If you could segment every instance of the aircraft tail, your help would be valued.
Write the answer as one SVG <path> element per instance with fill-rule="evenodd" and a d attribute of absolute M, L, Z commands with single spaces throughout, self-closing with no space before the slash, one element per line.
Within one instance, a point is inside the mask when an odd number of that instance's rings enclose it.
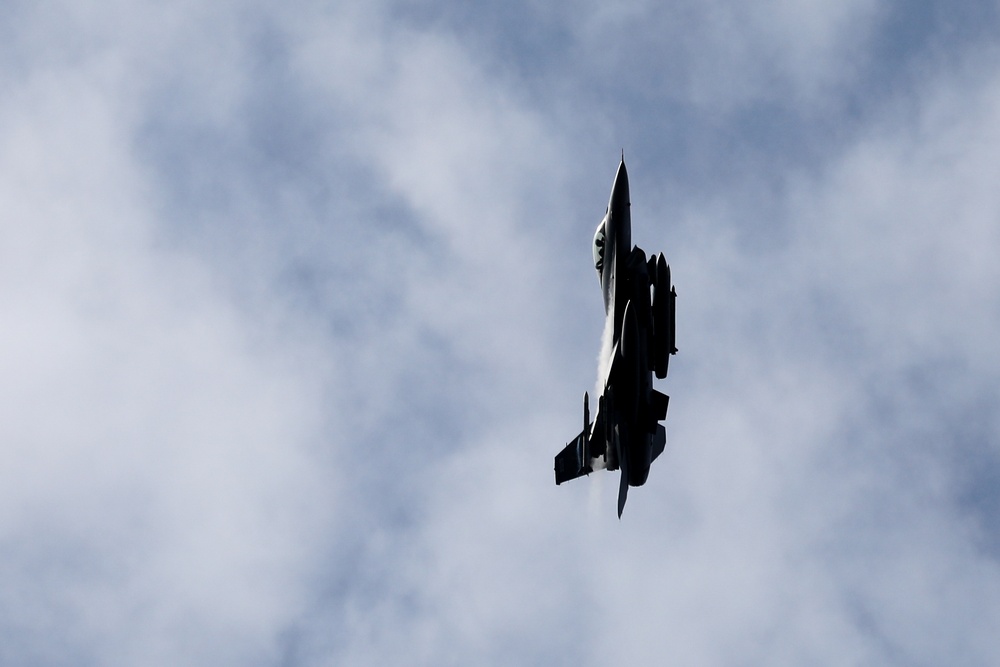
<path fill-rule="evenodd" d="M 620 519 L 626 502 L 629 484 L 629 464 L 627 452 L 621 441 L 620 434 L 616 431 L 615 443 L 618 456 L 620 471 L 620 482 L 618 498 L 618 518 Z"/>
<path fill-rule="evenodd" d="M 666 433 L 665 428 L 662 424 L 658 424 L 652 440 L 651 455 L 651 462 L 653 461 L 664 451 L 666 442 Z"/>
<path fill-rule="evenodd" d="M 555 479 L 557 485 L 592 472 L 587 445 L 588 433 L 584 431 L 568 444 L 556 455 L 554 463 Z"/>
<path fill-rule="evenodd" d="M 584 419 L 582 432 L 561 451 L 555 458 L 555 477 L 557 485 L 583 475 L 592 472 L 590 445 L 590 433 L 591 429 L 588 394 L 584 394 Z"/>
<path fill-rule="evenodd" d="M 596 470 L 618 470 L 618 456 L 617 445 L 609 446 L 607 429 L 605 421 L 606 405 L 611 400 L 610 396 L 600 396 L 598 411 L 594 422 L 592 424 L 589 406 L 589 395 L 584 395 L 584 409 L 583 430 L 556 455 L 554 463 L 556 485 L 584 475 L 588 475 Z"/>
<path fill-rule="evenodd" d="M 627 457 L 623 456 L 621 460 L 620 484 L 618 498 L 618 518 L 620 519 L 626 502 L 629 484 L 628 481 L 628 476 Z"/>

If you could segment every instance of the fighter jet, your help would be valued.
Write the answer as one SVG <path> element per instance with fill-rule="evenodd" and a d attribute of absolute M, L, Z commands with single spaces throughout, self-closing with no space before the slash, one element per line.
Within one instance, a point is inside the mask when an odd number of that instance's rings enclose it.
<path fill-rule="evenodd" d="M 677 352 L 675 345 L 675 290 L 671 283 L 670 269 L 662 253 L 648 258 L 643 250 L 632 245 L 628 175 L 623 156 L 614 180 L 607 211 L 594 236 L 593 255 L 603 294 L 606 318 L 598 371 L 598 404 L 596 416 L 591 423 L 588 393 L 584 395 L 583 431 L 555 457 L 555 480 L 557 485 L 600 469 L 621 470 L 618 499 L 618 518 L 622 514 L 629 486 L 641 486 L 646 482 L 651 464 L 665 449 L 666 431 L 661 422 L 666 417 L 669 397 L 653 388 L 652 375 L 662 380 L 667 376 L 669 357 Z"/>

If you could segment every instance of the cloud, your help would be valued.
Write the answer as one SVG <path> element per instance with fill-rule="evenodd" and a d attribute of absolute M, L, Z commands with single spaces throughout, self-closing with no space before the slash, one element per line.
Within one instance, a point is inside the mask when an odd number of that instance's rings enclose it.
<path fill-rule="evenodd" d="M 997 621 L 996 398 L 995 181 L 997 85 L 987 44 L 962 43 L 905 87 L 872 96 L 857 116 L 844 112 L 865 89 L 886 29 L 880 9 L 861 1 L 836 7 L 776 2 L 752 11 L 723 3 L 685 7 L 512 5 L 491 20 L 422 2 L 284 8 L 172 5 L 151 13 L 128 3 L 63 12 L 68 28 L 37 11 L 15 11 L 21 35 L 2 54 L 7 88 L 0 110 L 0 306 L 2 311 L 0 457 L 0 661 L 23 664 L 300 664 L 575 662 L 833 664 L 989 663 Z M 579 429 L 579 393 L 591 387 L 602 316 L 588 247 L 623 143 L 632 170 L 636 241 L 669 255 L 679 293 L 679 347 L 665 390 L 672 395 L 668 448 L 620 522 L 613 516 L 614 476 L 553 486 L 550 457 Z"/>
<path fill-rule="evenodd" d="M 779 644 L 740 648 L 797 663 L 822 646 L 841 646 L 847 660 L 907 663 L 929 655 L 971 663 L 987 660 L 997 574 L 993 493 L 984 490 L 993 473 L 969 474 L 970 467 L 996 470 L 995 423 L 980 412 L 996 391 L 996 371 L 985 348 L 997 328 L 993 269 L 978 249 L 991 246 L 998 202 L 990 187 L 996 106 L 994 80 L 974 51 L 968 62 L 977 75 L 955 78 L 946 73 L 925 82 L 913 108 L 892 108 L 880 124 L 828 165 L 815 183 L 793 178 L 786 209 L 787 235 L 780 241 L 738 252 L 731 237 L 699 239 L 700 248 L 680 250 L 714 269 L 702 274 L 675 266 L 675 274 L 695 279 L 688 289 L 700 290 L 692 328 L 708 336 L 678 343 L 694 365 L 692 376 L 723 372 L 695 382 L 705 403 L 680 412 L 673 400 L 674 435 L 707 449 L 701 455 L 677 452 L 680 467 L 690 458 L 714 465 L 708 473 L 685 470 L 670 481 L 701 497 L 694 505 L 716 531 L 739 536 L 741 525 L 776 529 L 755 534 L 732 549 L 750 569 L 759 562 L 753 547 L 772 542 L 771 558 L 787 563 L 769 587 L 792 594 L 790 609 L 774 609 L 773 627 L 794 627 Z M 750 597 L 757 622 L 774 599 L 745 586 L 768 573 L 741 577 L 732 595 Z M 728 520 L 720 504 L 738 499 L 739 519 Z M 947 625 L 949 641 L 928 639 Z M 722 295 L 738 289 L 743 297 L 737 304 Z M 965 501 L 971 483 L 979 505 Z M 711 217 L 697 220 L 712 229 Z M 717 294 L 726 307 L 711 303 Z M 762 627 L 753 642 L 768 634 Z"/>
<path fill-rule="evenodd" d="M 318 376 L 297 367 L 296 353 L 262 347 L 246 314 L 238 311 L 199 259 L 161 247 L 157 232 L 158 218 L 143 167 L 134 159 L 127 63 L 100 52 L 76 65 L 31 70 L 6 98 L 2 114 L 3 288 L 3 506 L 3 608 L 4 660 L 23 664 L 234 661 L 272 649 L 274 627 L 287 622 L 303 589 L 290 573 L 310 568 L 316 556 L 301 548 L 305 535 L 330 522 L 332 469 L 320 477 L 311 464 L 323 425 Z"/>

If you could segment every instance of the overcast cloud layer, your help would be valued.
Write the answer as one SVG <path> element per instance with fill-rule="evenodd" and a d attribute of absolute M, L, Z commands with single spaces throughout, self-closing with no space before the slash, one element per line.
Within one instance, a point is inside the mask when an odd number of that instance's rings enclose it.
<path fill-rule="evenodd" d="M 167 3 L 155 7 L 126 2 L 5 3 L 0 10 L 0 665 L 365 665 L 378 664 L 979 665 L 1000 663 L 1000 257 L 1000 7 L 991 2 L 732 1 L 500 3 L 466 9 L 434 2 Z M 631 171 L 634 242 L 667 255 L 678 291 L 678 354 L 661 389 L 672 395 L 667 449 L 617 520 L 615 474 L 554 486 L 551 457 L 580 429 L 581 394 L 593 386 L 603 314 L 589 249 L 622 148 Z"/>

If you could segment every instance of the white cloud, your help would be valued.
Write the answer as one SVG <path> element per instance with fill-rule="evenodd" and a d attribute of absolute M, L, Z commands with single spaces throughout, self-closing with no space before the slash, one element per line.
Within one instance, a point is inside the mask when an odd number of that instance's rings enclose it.
<path fill-rule="evenodd" d="M 805 119 L 847 85 L 879 18 L 870 3 L 827 6 L 781 3 L 750 11 L 723 3 L 648 14 L 643 5 L 566 12 L 576 54 L 613 36 L 624 45 L 574 61 L 542 60 L 530 87 L 443 19 L 409 20 L 398 5 L 267 10 L 176 6 L 152 15 L 125 3 L 109 24 L 97 6 L 73 14 L 78 39 L 37 53 L 24 41 L 0 110 L 0 371 L 0 599 L 1 662 L 306 664 L 575 662 L 833 664 L 988 663 L 995 655 L 998 574 L 988 493 L 957 459 L 975 456 L 981 469 L 996 468 L 995 419 L 971 436 L 957 423 L 996 388 L 996 166 L 997 81 L 970 56 L 968 71 L 943 68 L 808 172 L 780 172 L 749 208 L 741 192 L 689 195 L 669 182 L 678 167 L 638 146 L 634 173 L 635 235 L 651 251 L 666 245 L 680 293 L 680 354 L 672 365 L 668 450 L 617 522 L 613 474 L 554 487 L 550 457 L 578 428 L 578 393 L 590 388 L 602 317 L 588 246 L 615 164 L 591 162 L 627 126 L 656 120 L 589 93 L 569 100 L 538 94 L 537 83 L 570 70 L 576 79 L 613 87 L 627 64 L 638 82 L 654 77 L 653 102 L 740 110 L 778 96 Z M 764 210 L 778 216 L 782 233 L 753 244 Z M 34 35 L 64 35 L 44 16 L 26 14 Z M 761 182 L 749 173 L 737 179 L 747 192 Z M 650 191 L 662 182 L 680 201 Z"/>
<path fill-rule="evenodd" d="M 6 97 L 2 114 L 0 198 L 4 212 L 1 299 L 4 323 L 0 355 L 3 426 L 0 541 L 3 546 L 3 634 L 23 638 L 3 648 L 5 662 L 36 663 L 94 661 L 103 664 L 174 664 L 206 661 L 237 662 L 272 651 L 275 632 L 298 611 L 303 589 L 295 574 L 310 570 L 317 556 L 302 546 L 306 537 L 329 523 L 338 495 L 329 489 L 337 471 L 313 469 L 322 423 L 318 375 L 295 368 L 297 351 L 261 349 L 252 321 L 232 306 L 202 262 L 157 246 L 157 218 L 142 165 L 134 161 L 127 64 L 100 54 L 77 65 L 33 71 Z"/>
<path fill-rule="evenodd" d="M 601 75 L 601 81 L 613 81 L 620 93 L 624 82 L 632 95 L 697 106 L 703 114 L 724 115 L 753 104 L 788 104 L 801 111 L 833 100 L 842 87 L 853 83 L 873 32 L 883 15 L 877 4 L 867 0 L 839 3 L 778 0 L 750 5 L 726 0 L 710 2 L 652 3 L 641 1 L 628 3 L 597 3 L 580 12 L 574 3 L 566 3 L 555 10 L 574 26 L 582 55 Z"/>

